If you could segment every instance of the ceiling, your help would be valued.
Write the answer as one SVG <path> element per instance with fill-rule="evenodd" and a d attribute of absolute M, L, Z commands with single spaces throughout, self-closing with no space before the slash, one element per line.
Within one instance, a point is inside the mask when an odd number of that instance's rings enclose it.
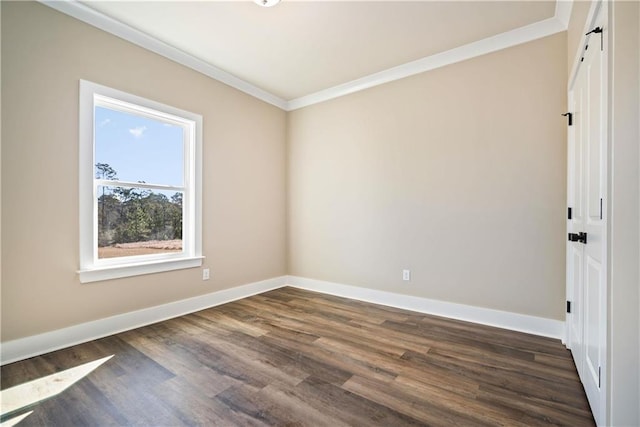
<path fill-rule="evenodd" d="M 240 88 L 252 87 L 280 106 L 377 73 L 381 73 L 445 52 L 461 48 L 493 36 L 508 34 L 553 20 L 557 16 L 556 1 L 313 1 L 284 0 L 272 8 L 263 8 L 250 1 L 91 1 L 77 3 L 85 9 L 84 15 L 109 21 L 111 27 L 128 28 L 129 34 L 145 33 L 146 38 L 161 42 L 161 50 L 172 50 L 176 55 L 198 64 L 194 68 L 210 67 L 229 79 L 225 82 Z M 60 2 L 44 2 L 53 7 Z"/>

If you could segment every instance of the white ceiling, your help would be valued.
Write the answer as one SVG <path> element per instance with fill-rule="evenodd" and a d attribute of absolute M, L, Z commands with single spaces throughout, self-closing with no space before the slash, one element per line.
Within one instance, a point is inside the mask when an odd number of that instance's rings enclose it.
<path fill-rule="evenodd" d="M 551 22 L 557 14 L 556 1 L 328 1 L 283 0 L 272 8 L 263 8 L 250 1 L 89 1 L 79 3 L 85 10 L 80 18 L 101 28 L 117 26 L 140 31 L 164 46 L 199 64 L 196 69 L 208 66 L 229 75 L 230 84 L 250 93 L 244 86 L 253 87 L 264 94 L 263 99 L 285 108 L 288 101 L 297 100 L 367 76 L 427 58 L 500 34 L 520 32 L 538 24 Z M 98 25 L 90 20 L 98 18 L 109 21 L 109 25 Z M 60 10 L 59 2 L 44 2 Z M 546 34 L 537 32 L 535 37 L 526 35 L 532 39 Z M 133 33 L 133 39 L 141 39 Z"/>

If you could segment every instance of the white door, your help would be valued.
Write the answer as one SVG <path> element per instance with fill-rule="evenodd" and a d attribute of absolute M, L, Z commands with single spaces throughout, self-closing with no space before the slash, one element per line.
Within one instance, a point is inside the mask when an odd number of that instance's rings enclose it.
<path fill-rule="evenodd" d="M 569 132 L 568 201 L 572 217 L 568 219 L 567 270 L 567 290 L 572 312 L 568 317 L 568 332 L 567 343 L 571 350 L 596 421 L 600 425 L 604 425 L 606 404 L 605 385 L 607 297 L 606 265 L 607 177 L 607 106 L 606 15 L 606 5 L 596 15 L 594 25 L 603 31 L 589 34 L 582 62 L 570 93 L 570 105 L 573 109 L 573 129 Z"/>

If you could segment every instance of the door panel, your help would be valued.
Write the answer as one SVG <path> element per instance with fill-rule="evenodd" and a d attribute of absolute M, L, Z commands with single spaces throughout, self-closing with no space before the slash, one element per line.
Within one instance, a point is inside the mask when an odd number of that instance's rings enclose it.
<path fill-rule="evenodd" d="M 598 420 L 598 416 L 604 411 L 604 396 L 602 392 L 602 370 L 604 354 L 604 345 L 602 341 L 605 327 L 604 310 L 602 306 L 603 288 L 604 288 L 602 263 L 587 255 L 586 260 L 584 329 L 584 348 L 582 364 L 580 375 L 583 384 L 595 418 Z"/>
<path fill-rule="evenodd" d="M 584 337 L 585 361 L 588 374 L 592 376 L 591 380 L 598 384 L 598 370 L 600 366 L 600 340 L 601 326 L 602 322 L 600 309 L 601 273 L 601 264 L 592 258 L 588 257 L 586 265 L 585 290 L 585 304 L 584 316 L 585 332 Z"/>
<path fill-rule="evenodd" d="M 570 295 L 570 301 L 572 302 L 569 326 L 570 331 L 569 342 L 576 365 L 582 365 L 582 360 L 583 330 L 582 326 L 583 322 L 582 315 L 582 290 L 583 254 L 583 250 L 574 243 L 568 247 L 569 257 L 569 267 L 570 276 L 574 282 L 573 290 Z"/>
<path fill-rule="evenodd" d="M 588 216 L 590 221 L 600 221 L 601 175 L 602 164 L 601 157 L 602 130 L 601 115 L 601 87 L 602 83 L 600 66 L 601 64 L 599 51 L 595 48 L 599 46 L 592 46 L 592 51 L 587 53 L 584 66 L 586 68 L 588 95 L 587 110 L 587 132 L 584 136 L 588 142 L 587 190 L 588 206 Z"/>
<path fill-rule="evenodd" d="M 572 158 L 574 164 L 573 171 L 573 186 L 572 191 L 574 200 L 572 206 L 575 213 L 573 216 L 573 222 L 574 228 L 581 228 L 584 220 L 583 209 L 583 179 L 584 175 L 583 170 L 584 133 L 585 121 L 582 116 L 586 99 L 584 83 L 584 76 L 580 75 L 578 84 L 576 85 L 575 94 L 576 99 L 574 109 L 574 123 L 575 129 L 574 148 Z"/>

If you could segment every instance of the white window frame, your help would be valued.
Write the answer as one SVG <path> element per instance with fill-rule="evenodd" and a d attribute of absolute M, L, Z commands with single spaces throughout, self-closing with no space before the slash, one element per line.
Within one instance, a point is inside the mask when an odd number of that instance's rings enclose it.
<path fill-rule="evenodd" d="M 80 80 L 79 115 L 79 214 L 80 238 L 80 267 L 79 272 L 80 282 L 85 283 L 202 266 L 202 246 L 202 116 L 88 81 Z M 95 106 L 101 106 L 154 119 L 158 119 L 182 127 L 185 135 L 183 144 L 184 156 L 184 179 L 183 186 L 175 187 L 124 181 L 114 181 L 98 179 L 95 175 Z M 98 259 L 98 239 L 97 190 L 100 185 L 119 186 L 179 191 L 183 192 L 183 251 L 179 253 L 145 255 L 113 258 Z"/>

